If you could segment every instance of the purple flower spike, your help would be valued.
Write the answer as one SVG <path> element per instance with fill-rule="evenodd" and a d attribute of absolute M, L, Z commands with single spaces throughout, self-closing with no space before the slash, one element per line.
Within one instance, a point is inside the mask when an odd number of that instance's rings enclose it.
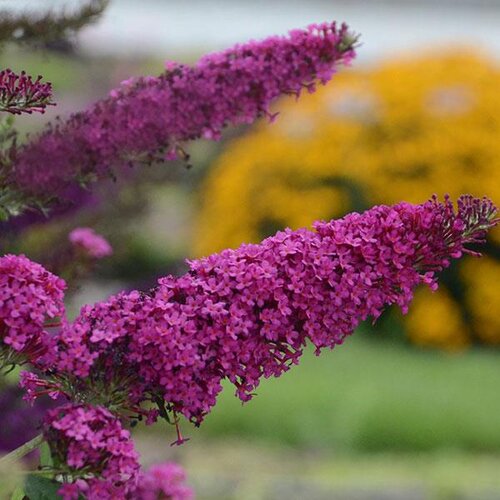
<path fill-rule="evenodd" d="M 19 76 L 10 69 L 0 71 L 0 111 L 6 111 L 13 114 L 30 113 L 34 112 L 45 113 L 45 108 L 49 105 L 55 105 L 52 101 L 52 88 L 51 83 L 41 83 L 42 76 L 39 76 L 34 82 L 31 76 L 27 75 L 23 70 Z"/>
<path fill-rule="evenodd" d="M 223 379 L 227 377 L 236 387 L 238 397 L 244 401 L 250 400 L 262 377 L 278 376 L 298 362 L 306 343 L 311 342 L 318 351 L 341 344 L 363 320 L 378 318 L 386 307 L 394 304 L 407 311 L 415 289 L 421 282 L 436 289 L 436 273 L 469 250 L 467 244 L 480 242 L 488 229 L 497 223 L 495 207 L 488 199 L 459 198 L 457 213 L 448 198 L 443 204 L 434 199 L 420 206 L 403 203 L 393 206 L 377 206 L 361 214 L 353 213 L 339 220 L 315 223 L 314 230 L 284 230 L 256 245 L 246 245 L 188 263 L 191 271 L 180 277 L 168 276 L 159 280 L 159 286 L 148 294 L 135 291 L 111 297 L 107 301 L 84 307 L 74 323 L 63 326 L 56 341 L 58 364 L 53 366 L 62 374 L 71 378 L 79 393 L 96 393 L 96 374 L 100 374 L 99 387 L 109 387 L 116 402 L 119 393 L 123 407 L 139 412 L 141 402 L 151 401 L 159 405 L 161 417 L 166 410 L 174 414 L 169 420 L 177 424 L 177 413 L 181 413 L 198 425 L 214 405 Z"/>
<path fill-rule="evenodd" d="M 186 156 L 181 147 L 183 142 L 199 138 L 218 139 L 223 129 L 231 124 L 250 123 L 262 116 L 273 117 L 269 105 L 285 93 L 299 96 L 303 89 L 313 92 L 317 82 L 327 83 L 335 72 L 339 64 L 349 63 L 355 54 L 353 47 L 356 40 L 345 25 L 338 27 L 334 22 L 311 26 L 304 30 L 294 30 L 287 36 L 250 42 L 219 53 L 207 55 L 192 67 L 168 62 L 166 71 L 158 77 L 144 77 L 123 82 L 121 87 L 112 91 L 107 99 L 98 102 L 87 111 L 75 114 L 66 121 L 49 126 L 35 141 L 23 147 L 14 161 L 14 183 L 27 192 L 39 195 L 49 193 L 61 197 L 68 187 L 79 182 L 109 176 L 110 170 Z"/>

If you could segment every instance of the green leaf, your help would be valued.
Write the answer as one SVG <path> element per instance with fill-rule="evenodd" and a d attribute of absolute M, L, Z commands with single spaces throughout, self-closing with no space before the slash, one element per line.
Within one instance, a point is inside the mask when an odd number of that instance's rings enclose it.
<path fill-rule="evenodd" d="M 43 442 L 41 446 L 39 447 L 40 451 L 40 464 L 42 467 L 46 466 L 51 467 L 53 466 L 53 462 L 49 446 L 47 442 Z"/>
<path fill-rule="evenodd" d="M 10 500 L 22 500 L 25 498 L 25 494 L 24 489 L 20 486 L 18 486 L 11 495 Z"/>
<path fill-rule="evenodd" d="M 29 500 L 59 500 L 61 497 L 57 493 L 61 486 L 61 484 L 48 478 L 40 477 L 32 475 L 28 475 L 25 484 L 25 493 Z"/>

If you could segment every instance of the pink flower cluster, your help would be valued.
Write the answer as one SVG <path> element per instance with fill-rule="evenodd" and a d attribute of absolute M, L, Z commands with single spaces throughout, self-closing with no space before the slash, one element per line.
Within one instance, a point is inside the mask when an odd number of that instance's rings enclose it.
<path fill-rule="evenodd" d="M 96 233 L 92 228 L 80 227 L 71 231 L 69 235 L 69 240 L 76 248 L 81 250 L 85 255 L 93 259 L 100 259 L 108 256 L 112 254 L 112 248 L 108 241 L 102 236 Z"/>
<path fill-rule="evenodd" d="M 193 496 L 191 489 L 185 485 L 186 476 L 184 470 L 179 465 L 170 462 L 153 466 L 147 472 L 139 472 L 138 455 L 135 450 L 128 431 L 123 428 L 119 420 L 105 408 L 83 404 L 69 404 L 47 412 L 43 428 L 44 436 L 50 448 L 55 470 L 71 478 L 71 482 L 63 484 L 58 492 L 64 500 L 76 500 L 83 495 L 89 500 L 110 500 L 119 499 L 156 500 L 160 499 L 179 500 L 190 500 Z"/>
<path fill-rule="evenodd" d="M 59 491 L 65 500 L 76 499 L 80 493 L 90 499 L 133 498 L 189 498 L 190 492 L 182 483 L 184 475 L 173 466 L 156 468 L 142 477 L 128 431 L 124 430 L 118 416 L 127 419 L 146 415 L 151 422 L 160 416 L 177 425 L 177 412 L 199 425 L 215 403 L 224 378 L 235 384 L 239 398 L 247 402 L 263 377 L 278 376 L 298 362 L 308 340 L 319 350 L 341 344 L 365 318 L 377 318 L 388 305 L 397 304 L 405 312 L 420 282 L 436 288 L 436 273 L 466 252 L 473 253 L 466 245 L 482 243 L 488 229 L 497 224 L 496 209 L 490 201 L 466 196 L 459 198 L 457 212 L 447 198 L 443 204 L 434 199 L 422 205 L 401 204 L 375 207 L 362 214 L 352 213 L 340 220 L 315 223 L 314 230 L 283 231 L 257 245 L 245 245 L 189 263 L 190 272 L 178 278 L 167 276 L 149 293 L 125 292 L 103 302 L 84 307 L 74 322 L 62 321 L 60 330 L 51 341 L 50 366 L 39 376 L 27 373 L 21 379 L 31 398 L 47 392 L 53 397 L 61 393 L 74 402 L 49 412 L 43 429 L 57 470 L 63 470 L 73 479 Z M 37 328 L 35 338 L 42 339 L 44 316 L 62 314 L 62 282 L 24 257 L 5 256 L 0 261 L 0 273 L 6 298 L 1 303 L 3 317 L 23 318 L 22 331 Z M 21 293 L 23 298 L 18 309 L 14 299 Z M 56 294 L 47 300 L 47 289 Z M 184 441 L 179 433 L 177 443 Z M 151 410 L 151 402 L 159 409 Z"/>
<path fill-rule="evenodd" d="M 133 498 L 140 500 L 157 500 L 161 499 L 176 500 L 191 500 L 194 496 L 192 490 L 184 484 L 186 479 L 186 475 L 184 469 L 176 463 L 168 462 L 152 466 L 147 472 L 140 474 L 137 488 L 134 492 Z"/>
<path fill-rule="evenodd" d="M 65 315 L 63 302 L 65 285 L 64 281 L 50 273 L 40 265 L 31 261 L 24 256 L 6 255 L 0 258 L 0 353 L 3 344 L 18 353 L 25 355 L 32 362 L 45 353 L 48 336 L 46 332 L 46 321 Z"/>
<path fill-rule="evenodd" d="M 41 83 L 42 76 L 39 76 L 34 82 L 31 76 L 27 75 L 23 70 L 19 76 L 10 69 L 0 71 L 0 111 L 6 111 L 15 114 L 38 112 L 44 113 L 46 106 L 55 104 L 51 102 L 52 94 L 52 88 L 51 83 Z"/>
<path fill-rule="evenodd" d="M 125 498 L 127 493 L 136 489 L 139 470 L 138 455 L 130 438 L 130 433 L 122 427 L 120 421 L 105 408 L 79 404 L 68 404 L 48 412 L 44 426 L 44 436 L 49 445 L 56 470 L 63 470 L 76 481 L 62 486 L 60 493 L 65 500 L 76 500 L 79 493 L 84 493 L 86 499 L 95 500 Z"/>
<path fill-rule="evenodd" d="M 52 125 L 34 141 L 21 148 L 14 162 L 14 182 L 28 193 L 62 196 L 68 187 L 80 180 L 109 175 L 110 169 L 144 162 L 149 163 L 175 157 L 182 151 L 180 146 L 182 142 L 199 138 L 217 139 L 228 124 L 250 123 L 260 116 L 270 116 L 269 105 L 284 93 L 298 95 L 305 88 L 312 93 L 316 82 L 327 83 L 339 63 L 347 63 L 355 56 L 353 48 L 355 39 L 344 24 L 340 28 L 333 22 L 293 31 L 286 37 L 273 37 L 257 42 L 253 41 L 222 52 L 205 56 L 193 67 L 169 63 L 165 72 L 158 77 L 145 77 L 125 82 L 106 99 L 97 103 L 87 111 L 75 114 L 67 121 Z"/>
<path fill-rule="evenodd" d="M 308 339 L 318 350 L 339 345 L 364 319 L 378 317 L 388 305 L 397 304 L 405 313 L 419 283 L 436 286 L 436 272 L 449 265 L 451 259 L 461 257 L 467 243 L 481 242 L 487 229 L 496 224 L 496 209 L 489 200 L 461 197 L 456 213 L 451 202 L 440 203 L 435 199 L 421 205 L 403 203 L 393 206 L 377 206 L 362 214 L 352 213 L 339 220 L 315 223 L 314 230 L 282 231 L 256 245 L 246 245 L 189 263 L 190 272 L 178 278 L 170 276 L 160 279 L 158 287 L 148 294 L 138 292 L 122 293 L 96 305 L 84 307 L 75 321 L 63 327 L 57 339 L 57 370 L 72 376 L 80 394 L 95 387 L 125 387 L 130 409 L 144 401 L 165 402 L 167 410 L 181 413 L 198 425 L 215 403 L 225 377 L 237 387 L 237 395 L 244 401 L 249 400 L 262 377 L 278 376 L 297 362 Z"/>

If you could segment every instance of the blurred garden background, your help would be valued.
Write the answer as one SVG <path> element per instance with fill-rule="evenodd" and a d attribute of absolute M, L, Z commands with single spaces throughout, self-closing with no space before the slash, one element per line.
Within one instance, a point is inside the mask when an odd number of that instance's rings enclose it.
<path fill-rule="evenodd" d="M 67 245 L 67 233 L 77 226 L 92 226 L 112 242 L 114 255 L 100 263 L 73 292 L 70 306 L 75 313 L 82 304 L 99 300 L 122 288 L 150 288 L 159 275 L 184 272 L 184 257 L 198 257 L 246 242 L 255 242 L 285 227 L 298 228 L 382 203 L 423 202 L 432 195 L 485 194 L 500 203 L 500 3 L 495 0 L 249 1 L 142 1 L 112 0 L 99 19 L 65 42 L 54 40 L 38 46 L 4 44 L 1 65 L 17 71 L 24 69 L 53 83 L 57 105 L 41 117 L 18 118 L 16 122 L 24 133 L 34 134 L 44 122 L 83 108 L 130 76 L 161 73 L 165 60 L 195 61 L 204 52 L 323 20 L 342 19 L 362 35 L 358 60 L 317 94 L 281 103 L 277 123 L 231 129 L 218 144 L 202 140 L 189 146 L 191 169 L 179 161 L 131 173 L 127 179 L 105 184 L 86 208 L 32 224 L 23 229 L 2 228 L 1 251 L 21 252 L 51 268 L 50 248 Z M 182 425 L 191 440 L 180 448 L 171 448 L 172 428 L 137 428 L 138 446 L 146 464 L 171 456 L 185 466 L 199 499 L 500 499 L 500 314 L 500 231 L 496 228 L 481 259 L 467 257 L 444 273 L 438 293 L 419 289 L 409 315 L 389 310 L 376 325 L 366 324 L 341 347 L 318 358 L 310 351 L 298 367 L 281 379 L 262 382 L 257 397 L 243 407 L 228 387 L 200 430 Z M 0 6 L 5 11 L 75 8 L 79 2 L 2 0 Z M 6 451 L 27 422 L 3 406 L 0 445 Z"/>

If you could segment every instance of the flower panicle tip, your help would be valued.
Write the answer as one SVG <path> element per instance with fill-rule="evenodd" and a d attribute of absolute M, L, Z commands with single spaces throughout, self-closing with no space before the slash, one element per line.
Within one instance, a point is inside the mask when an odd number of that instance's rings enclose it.
<path fill-rule="evenodd" d="M 47 106 L 56 105 L 52 100 L 52 86 L 50 82 L 43 83 L 41 74 L 35 80 L 23 70 L 19 75 L 10 69 L 0 70 L 0 111 L 5 111 L 14 114 L 31 113 L 35 112 L 44 113 Z"/>

